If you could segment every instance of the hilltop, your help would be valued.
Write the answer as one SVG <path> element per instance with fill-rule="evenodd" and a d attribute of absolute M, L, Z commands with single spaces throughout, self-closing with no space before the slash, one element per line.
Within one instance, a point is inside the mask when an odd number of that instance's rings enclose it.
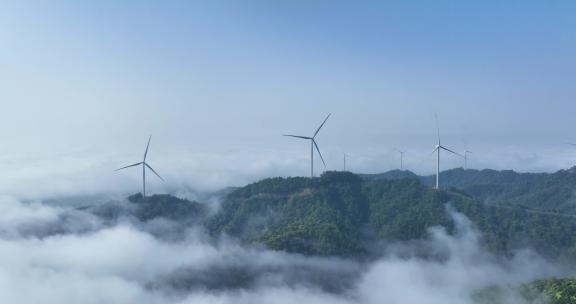
<path fill-rule="evenodd" d="M 201 223 L 207 215 L 208 211 L 206 206 L 197 202 L 179 198 L 166 194 L 157 194 L 150 196 L 143 197 L 141 193 L 137 193 L 126 198 L 126 201 L 111 201 L 82 207 L 77 209 L 85 211 L 97 216 L 107 222 L 113 223 L 121 219 L 132 219 L 144 223 L 156 220 L 164 220 L 173 221 L 182 224 L 194 224 Z"/>
<path fill-rule="evenodd" d="M 576 215 L 576 167 L 566 170 L 561 170 L 554 173 L 520 173 L 510 170 L 498 171 L 489 169 L 479 170 L 457 168 L 441 172 L 440 176 L 442 186 L 448 189 L 457 189 L 487 204 L 505 206 L 511 206 L 572 215 Z M 419 176 L 409 171 L 392 170 L 386 173 L 362 175 L 365 180 L 385 180 L 411 178 L 419 180 L 422 184 L 432 187 L 435 183 L 435 175 L 425 176 Z"/>
<path fill-rule="evenodd" d="M 469 217 L 484 234 L 483 244 L 491 250 L 500 254 L 510 254 L 516 249 L 526 247 L 532 248 L 543 254 L 557 257 L 562 256 L 574 257 L 576 237 L 565 232 L 576 230 L 576 218 L 522 208 L 487 204 L 462 190 L 435 190 L 415 178 L 385 179 L 369 179 L 346 172 L 327 172 L 319 178 L 270 178 L 238 189 L 230 193 L 224 200 L 220 211 L 207 222 L 207 228 L 214 235 L 227 234 L 238 238 L 245 242 L 261 244 L 273 249 L 313 255 L 361 256 L 367 254 L 374 241 L 394 242 L 424 239 L 430 226 L 442 226 L 453 232 L 454 225 L 446 210 L 447 205 Z"/>
<path fill-rule="evenodd" d="M 443 173 L 443 182 L 450 187 L 443 190 L 432 189 L 426 179 L 407 171 L 397 171 L 371 176 L 353 174 L 349 172 L 327 172 L 317 178 L 294 177 L 288 178 L 270 178 L 242 187 L 230 189 L 222 193 L 220 207 L 217 212 L 209 212 L 206 204 L 181 199 L 168 195 L 155 195 L 143 198 L 140 194 L 129 197 L 125 203 L 113 202 L 81 208 L 111 224 L 119 220 L 132 219 L 138 223 L 170 222 L 174 229 L 183 231 L 192 225 L 201 225 L 215 238 L 226 235 L 239 239 L 242 243 L 264 246 L 270 249 L 309 255 L 355 257 L 367 257 L 381 243 L 394 243 L 427 239 L 430 227 L 442 226 L 450 233 L 454 233 L 454 224 L 447 208 L 463 214 L 471 220 L 482 233 L 482 244 L 491 251 L 500 255 L 508 255 L 521 248 L 530 248 L 546 256 L 576 260 L 576 235 L 569 232 L 576 231 L 576 216 L 572 197 L 576 184 L 576 173 L 572 170 L 559 171 L 553 174 L 526 174 L 506 171 L 454 169 Z M 149 225 L 154 232 L 159 226 Z"/>

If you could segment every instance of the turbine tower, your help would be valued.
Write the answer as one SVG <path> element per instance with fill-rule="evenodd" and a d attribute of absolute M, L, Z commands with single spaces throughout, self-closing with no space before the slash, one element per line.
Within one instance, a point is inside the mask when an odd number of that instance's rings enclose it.
<path fill-rule="evenodd" d="M 284 135 L 284 136 L 297 138 L 301 139 L 310 140 L 311 148 L 311 177 L 314 177 L 314 148 L 317 151 L 324 165 L 326 168 L 326 164 L 323 158 L 315 139 L 317 135 L 328 119 L 331 115 L 332 114 L 328 114 L 328 115 L 323 122 L 314 133 L 311 137 L 306 136 L 292 135 Z"/>
<path fill-rule="evenodd" d="M 348 158 L 351 156 L 345 153 L 343 153 L 343 171 L 346 171 L 346 162 L 347 158 Z"/>
<path fill-rule="evenodd" d="M 136 166 L 142 165 L 143 190 L 142 195 L 143 193 L 143 197 L 146 197 L 146 168 L 147 168 L 153 172 L 158 178 L 164 182 L 166 181 L 149 165 L 146 162 L 147 155 L 150 143 L 151 137 L 152 136 L 150 136 L 147 144 L 142 162 L 140 162 L 127 166 L 114 170 L 117 171 Z"/>
<path fill-rule="evenodd" d="M 435 114 L 437 130 L 438 142 L 433 152 L 431 153 L 437 153 L 436 184 L 436 189 L 439 189 L 439 185 L 440 165 L 440 154 L 441 150 L 444 150 L 451 153 L 461 157 L 465 157 L 464 156 L 460 154 L 449 149 L 441 144 L 439 127 L 438 118 Z"/>
<path fill-rule="evenodd" d="M 403 170 L 403 158 L 405 151 L 402 151 L 398 149 L 394 149 L 400 154 L 400 169 Z"/>
<path fill-rule="evenodd" d="M 466 149 L 464 152 L 464 169 L 467 170 L 468 156 L 468 154 L 472 154 L 472 152 Z"/>

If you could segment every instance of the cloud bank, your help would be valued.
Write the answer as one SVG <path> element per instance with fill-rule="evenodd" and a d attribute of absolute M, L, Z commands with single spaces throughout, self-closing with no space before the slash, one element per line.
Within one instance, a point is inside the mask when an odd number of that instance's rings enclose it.
<path fill-rule="evenodd" d="M 528 251 L 519 252 L 511 258 L 496 257 L 484 251 L 479 244 L 480 235 L 471 222 L 461 214 L 452 213 L 457 229 L 456 235 L 450 235 L 442 228 L 431 229 L 429 239 L 417 243 L 388 245 L 377 258 L 367 261 L 347 260 L 336 258 L 307 257 L 240 245 L 230 238 L 210 239 L 198 225 L 187 225 L 183 237 L 173 238 L 165 225 L 179 225 L 163 218 L 141 223 L 128 214 L 111 221 L 94 214 L 90 210 L 43 203 L 25 203 L 3 196 L 0 207 L 0 302 L 5 303 L 238 303 L 390 303 L 441 303 L 468 304 L 483 303 L 483 292 L 496 285 L 500 291 L 495 303 L 530 304 L 518 291 L 517 286 L 536 279 L 567 274 L 567 270 L 552 264 Z M 128 202 L 116 202 L 124 209 Z"/>

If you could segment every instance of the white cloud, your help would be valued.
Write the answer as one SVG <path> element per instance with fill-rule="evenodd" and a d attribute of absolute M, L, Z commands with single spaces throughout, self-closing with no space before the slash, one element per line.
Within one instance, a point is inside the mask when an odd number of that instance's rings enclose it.
<path fill-rule="evenodd" d="M 566 273 L 533 254 L 521 253 L 510 259 L 498 258 L 482 250 L 478 242 L 479 234 L 463 215 L 455 214 L 459 234 L 450 237 L 443 229 L 433 229 L 429 240 L 422 243 L 429 253 L 441 259 L 425 259 L 403 245 L 402 255 L 392 248 L 381 258 L 374 262 L 365 263 L 329 258 L 315 258 L 257 249 L 244 248 L 227 239 L 214 243 L 208 241 L 199 229 L 191 229 L 185 239 L 170 241 L 159 239 L 127 223 L 101 228 L 92 232 L 79 234 L 67 233 L 40 238 L 32 237 L 0 237 L 0 302 L 5 303 L 186 303 L 347 303 L 386 304 L 414 303 L 473 304 L 475 293 L 493 285 L 514 286 L 539 278 Z M 46 205 L 33 207 L 11 200 L 12 209 L 19 210 L 19 221 L 10 220 L 6 213 L 0 213 L 0 224 L 18 223 L 39 218 L 38 214 L 59 214 L 62 210 L 46 211 L 54 208 Z M 525 303 L 514 290 L 505 288 L 505 303 Z M 241 288 L 233 286 L 239 282 L 227 281 L 240 271 L 245 274 L 240 277 L 246 285 Z M 344 287 L 340 290 L 328 291 L 323 285 Z"/>

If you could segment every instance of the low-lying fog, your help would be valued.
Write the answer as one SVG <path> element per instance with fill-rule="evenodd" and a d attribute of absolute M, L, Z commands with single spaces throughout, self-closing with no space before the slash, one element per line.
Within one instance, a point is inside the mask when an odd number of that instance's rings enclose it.
<path fill-rule="evenodd" d="M 545 260 L 528 251 L 523 251 L 510 258 L 496 257 L 484 251 L 478 243 L 481 236 L 472 223 L 461 214 L 451 212 L 458 231 L 453 237 L 440 228 L 431 229 L 428 240 L 409 244 L 390 244 L 383 246 L 379 256 L 369 261 L 346 260 L 338 258 L 308 257 L 241 245 L 226 236 L 215 240 L 207 235 L 199 225 L 186 226 L 164 219 L 156 219 L 143 223 L 128 214 L 114 220 L 100 218 L 88 209 L 80 209 L 62 204 L 20 201 L 10 197 L 1 197 L 0 202 L 0 303 L 251 303 L 370 303 L 403 304 L 408 303 L 451 304 L 483 303 L 493 286 L 499 287 L 496 300 L 492 298 L 489 303 L 527 304 L 517 286 L 541 278 L 566 275 L 570 270 Z M 120 201 L 115 204 L 130 211 L 130 202 Z M 435 259 L 422 258 L 422 250 Z"/>

